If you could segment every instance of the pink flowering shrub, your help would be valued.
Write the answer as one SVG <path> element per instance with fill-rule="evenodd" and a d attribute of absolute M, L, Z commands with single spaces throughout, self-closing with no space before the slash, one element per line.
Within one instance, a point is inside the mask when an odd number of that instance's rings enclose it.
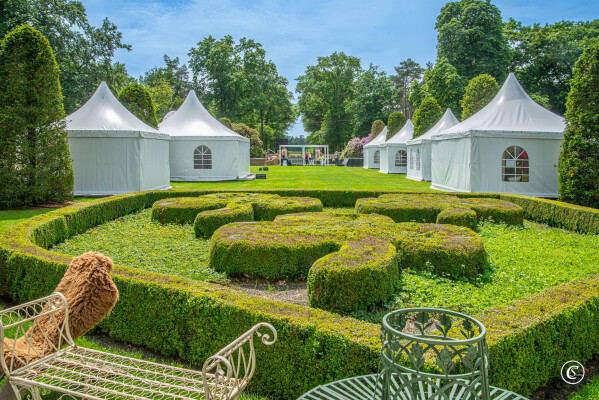
<path fill-rule="evenodd" d="M 340 158 L 358 158 L 363 157 L 363 147 L 371 141 L 370 137 L 368 136 L 364 138 L 359 138 L 357 137 L 350 140 L 340 156 Z"/>

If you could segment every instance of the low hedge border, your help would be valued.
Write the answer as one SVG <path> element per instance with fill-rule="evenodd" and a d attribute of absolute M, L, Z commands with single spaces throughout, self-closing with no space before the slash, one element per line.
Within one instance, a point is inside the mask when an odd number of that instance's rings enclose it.
<path fill-rule="evenodd" d="M 279 331 L 279 340 L 275 346 L 257 348 L 257 371 L 251 385 L 255 390 L 285 399 L 294 398 L 315 386 L 341 378 L 376 372 L 380 347 L 378 326 L 316 309 L 286 304 L 246 294 L 214 284 L 141 271 L 116 265 L 113 277 L 120 291 L 120 299 L 109 318 L 102 322 L 100 329 L 118 340 L 158 351 L 166 355 L 177 356 L 199 365 L 204 359 L 258 321 L 270 321 Z M 566 283 L 503 307 L 490 310 L 476 317 L 486 325 L 490 352 L 490 383 L 526 395 L 560 374 L 554 367 L 574 357 L 583 363 L 599 352 L 596 339 L 599 315 L 599 278 Z M 43 249 L 96 225 L 148 207 L 161 198 L 204 194 L 211 191 L 169 191 L 136 193 L 81 203 L 27 220 L 0 234 L 0 292 L 17 303 L 50 294 L 63 275 L 70 258 Z M 523 205 L 528 218 L 588 233 L 597 233 L 594 223 L 570 224 L 564 216 L 571 213 L 596 219 L 597 211 L 551 201 L 552 217 L 543 212 L 549 205 Z M 304 191 L 277 191 L 281 194 L 318 197 L 327 206 L 351 206 L 349 199 L 378 196 L 383 192 Z M 480 197 L 498 198 L 496 194 L 481 194 Z M 542 366 L 553 356 L 550 369 Z M 503 200 L 511 201 L 514 197 L 502 195 Z M 558 341 L 545 346 L 553 337 Z M 527 198 L 519 198 L 520 204 L 524 204 Z M 532 203 L 546 200 L 528 199 Z M 542 361 L 534 364 L 533 358 Z"/>
<path fill-rule="evenodd" d="M 438 222 L 438 217 L 444 210 L 452 208 L 470 209 L 475 212 L 478 221 L 491 220 L 512 225 L 522 225 L 524 217 L 524 210 L 516 204 L 494 198 L 472 198 L 458 197 L 454 195 L 438 194 L 430 194 L 385 194 L 375 198 L 363 198 L 356 201 L 355 212 L 360 213 L 376 213 L 388 216 L 397 222 L 420 222 L 433 223 Z"/>
<path fill-rule="evenodd" d="M 476 212 L 470 209 L 462 208 L 448 208 L 441 211 L 437 216 L 436 223 L 441 224 L 447 224 L 466 227 L 473 230 L 476 229 L 478 222 Z"/>

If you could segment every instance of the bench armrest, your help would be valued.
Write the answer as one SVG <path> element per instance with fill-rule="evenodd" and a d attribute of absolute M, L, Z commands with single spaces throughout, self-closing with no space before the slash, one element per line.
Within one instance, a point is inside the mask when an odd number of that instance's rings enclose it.
<path fill-rule="evenodd" d="M 224 348 L 204 362 L 202 370 L 203 383 L 206 400 L 213 400 L 220 399 L 225 400 L 236 399 L 246 387 L 253 375 L 255 370 L 256 359 L 254 345 L 254 337 L 259 337 L 264 345 L 272 345 L 277 339 L 277 333 L 274 327 L 267 323 L 259 323 L 250 329 Z M 262 327 L 271 331 L 263 333 L 259 331 Z"/>

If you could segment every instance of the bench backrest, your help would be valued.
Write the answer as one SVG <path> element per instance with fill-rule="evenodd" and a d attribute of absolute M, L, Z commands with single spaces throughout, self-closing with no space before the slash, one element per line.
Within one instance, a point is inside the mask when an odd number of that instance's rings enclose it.
<path fill-rule="evenodd" d="M 56 352 L 66 345 L 73 345 L 68 322 L 68 307 L 66 299 L 61 293 L 56 292 L 49 296 L 0 311 L 0 344 L 2 351 L 1 363 L 5 375 L 9 376 L 16 370 L 29 365 L 29 364 Z"/>

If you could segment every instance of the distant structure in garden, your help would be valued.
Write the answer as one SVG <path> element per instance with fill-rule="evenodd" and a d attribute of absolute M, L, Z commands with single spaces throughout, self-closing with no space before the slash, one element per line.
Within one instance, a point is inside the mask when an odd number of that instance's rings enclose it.
<path fill-rule="evenodd" d="M 143 190 L 170 189 L 169 170 L 169 137 L 142 122 L 124 107 L 111 92 L 106 83 L 102 82 L 92 97 L 80 108 L 66 118 L 69 144 L 75 178 L 74 195 L 114 195 Z"/>
<path fill-rule="evenodd" d="M 413 138 L 414 130 L 414 126 L 411 120 L 409 119 L 400 130 L 392 137 L 379 145 L 380 153 L 380 172 L 385 173 L 407 173 L 407 142 Z"/>
<path fill-rule="evenodd" d="M 364 154 L 364 168 L 369 169 L 380 169 L 380 150 L 379 145 L 385 142 L 388 129 L 386 126 L 371 142 L 364 146 L 363 150 Z"/>
<path fill-rule="evenodd" d="M 503 86 L 493 100 L 484 108 L 464 121 L 431 137 L 432 181 L 431 189 L 462 192 L 486 192 L 518 194 L 539 197 L 558 197 L 558 160 L 566 123 L 562 117 L 544 108 L 532 100 L 520 85 L 514 74 L 510 73 Z"/>
<path fill-rule="evenodd" d="M 225 126 L 211 115 L 203 106 L 192 89 L 178 110 L 173 113 L 169 112 L 165 118 L 159 125 L 159 131 L 170 136 L 170 179 L 174 181 L 217 181 L 242 179 L 250 174 L 250 139 L 241 136 Z"/>
<path fill-rule="evenodd" d="M 460 123 L 449 108 L 437 123 L 429 130 L 420 136 L 407 142 L 408 164 L 406 178 L 419 181 L 431 181 L 431 140 L 432 136 L 437 135 L 446 130 Z"/>

